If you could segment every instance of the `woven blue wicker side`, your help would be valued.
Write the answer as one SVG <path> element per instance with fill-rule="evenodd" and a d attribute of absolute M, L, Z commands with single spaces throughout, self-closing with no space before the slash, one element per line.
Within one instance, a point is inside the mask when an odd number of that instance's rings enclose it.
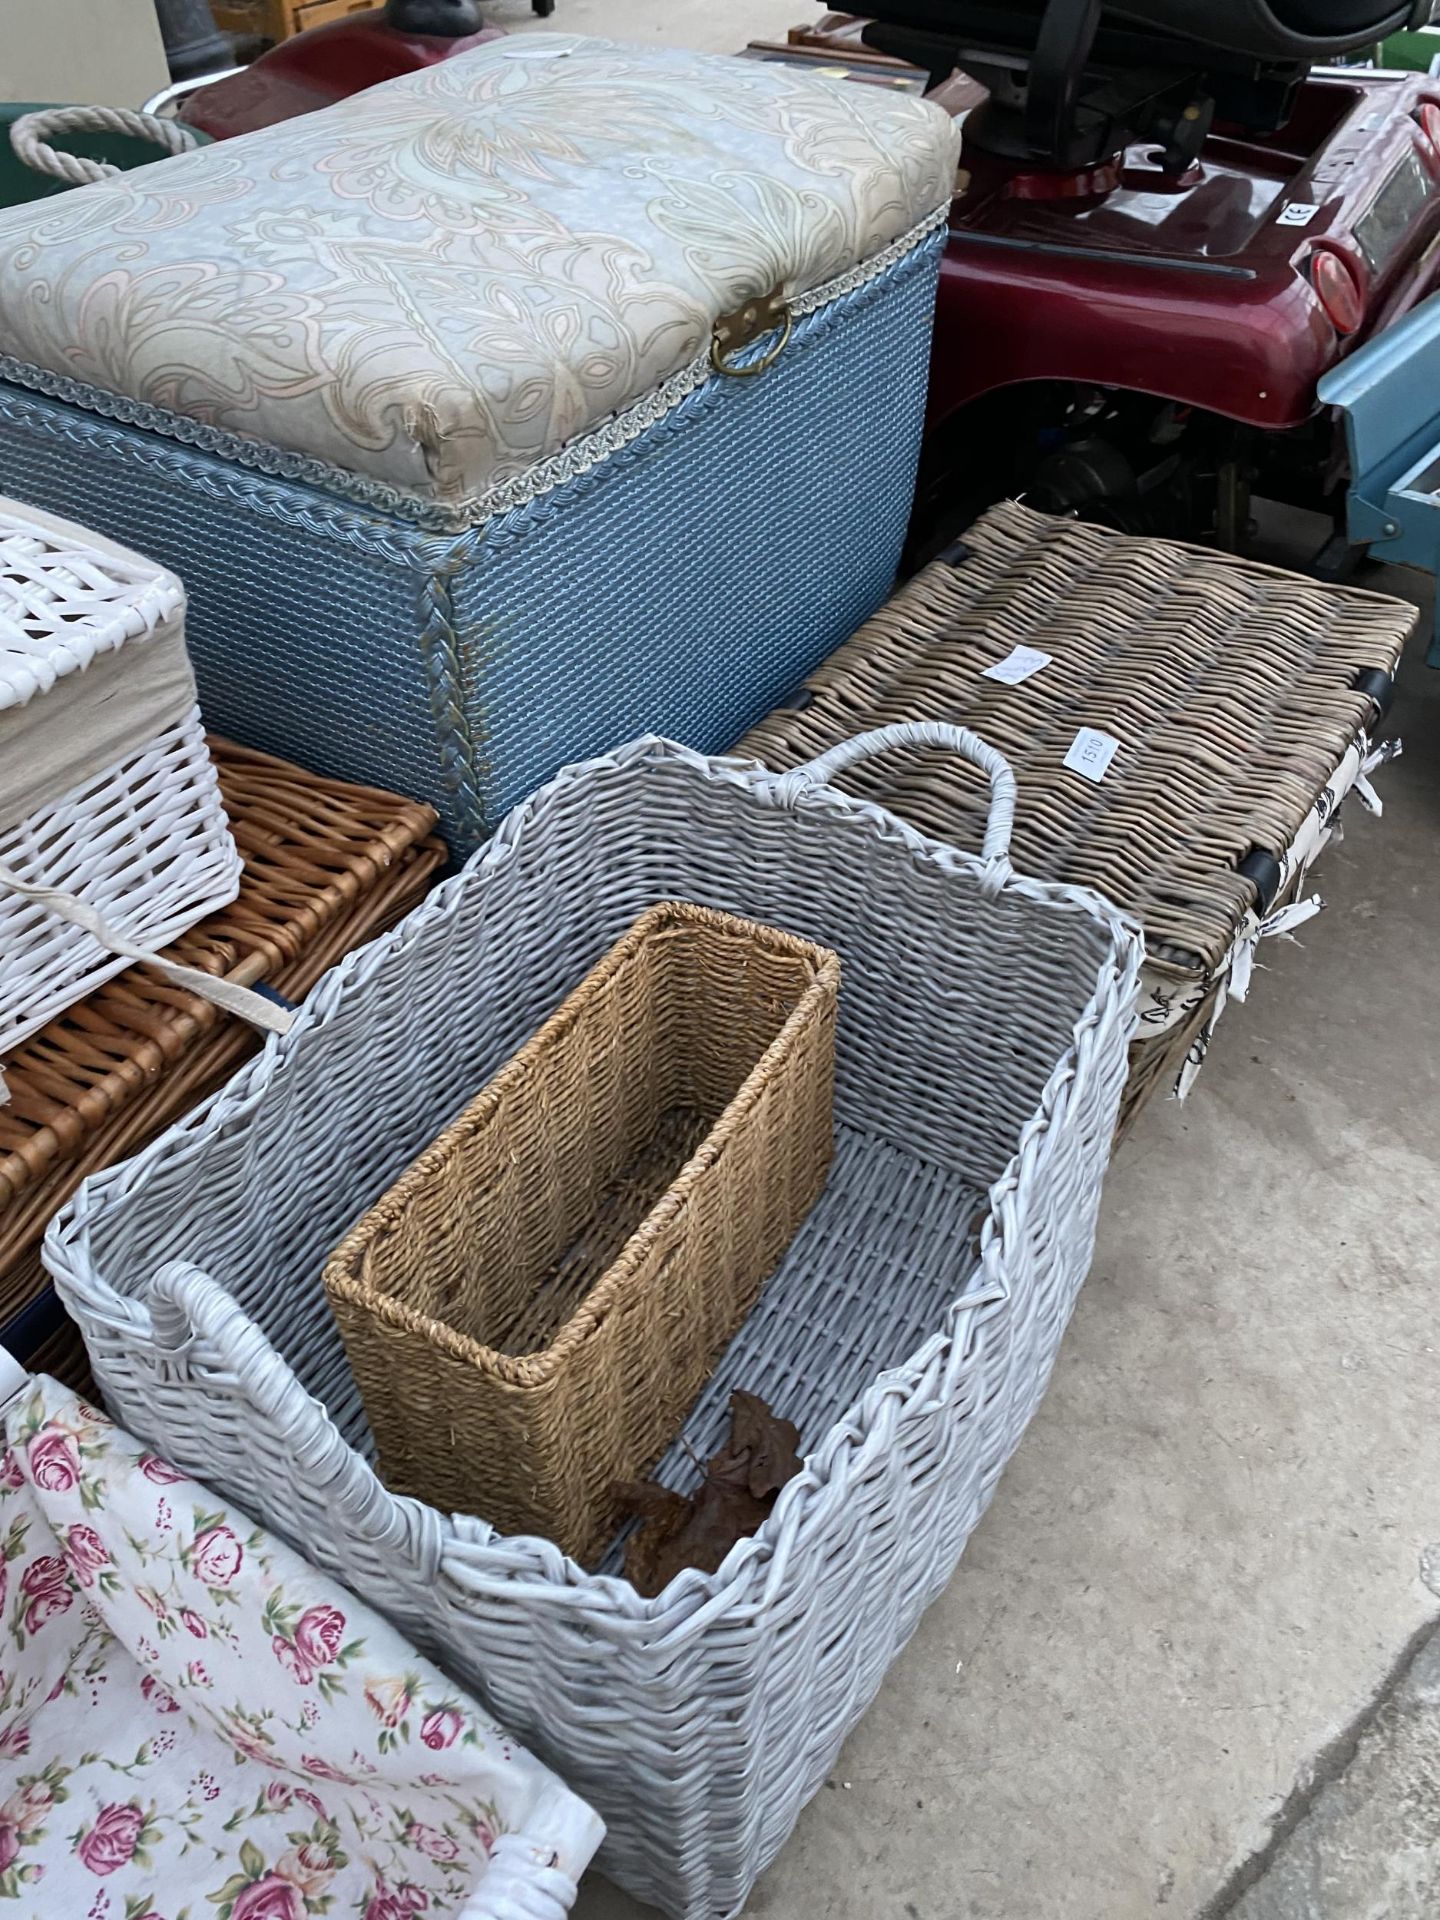
<path fill-rule="evenodd" d="M 560 766 L 648 730 L 712 751 L 726 748 L 880 605 L 892 581 L 907 520 L 922 422 L 934 286 L 943 235 L 936 235 L 874 279 L 802 320 L 776 365 L 756 380 L 712 379 L 620 452 L 549 493 L 460 535 L 435 535 L 309 486 L 258 474 L 221 457 L 9 385 L 0 385 L 0 490 L 91 524 L 174 568 L 190 592 L 189 640 L 209 726 L 328 775 L 380 785 L 435 803 L 453 849 L 468 852 L 509 808 Z"/>
<path fill-rule="evenodd" d="M 427 799 L 442 790 L 441 758 L 417 640 L 419 594 L 431 564 L 453 543 L 393 529 L 352 509 L 73 408 L 0 385 L 0 490 L 105 532 L 171 567 L 184 580 L 189 598 L 186 631 L 207 726 L 251 746 L 286 757 L 315 771 Z"/>
<path fill-rule="evenodd" d="M 455 586 L 456 624 L 469 652 L 478 692 L 472 712 L 489 818 L 498 819 L 567 762 L 647 731 L 721 753 L 877 609 L 893 584 L 910 508 L 923 419 L 938 250 L 933 241 L 875 280 L 802 321 L 775 366 L 756 380 L 711 380 L 632 446 L 580 479 L 493 522 Z"/>

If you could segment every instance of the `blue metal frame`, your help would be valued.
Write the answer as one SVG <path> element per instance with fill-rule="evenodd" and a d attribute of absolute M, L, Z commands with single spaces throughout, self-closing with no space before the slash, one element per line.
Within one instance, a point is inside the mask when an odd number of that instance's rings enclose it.
<path fill-rule="evenodd" d="M 1353 544 L 1370 548 L 1378 559 L 1440 572 L 1440 294 L 1435 294 L 1325 375 L 1318 385 L 1319 400 L 1343 413 L 1351 475 L 1347 499 L 1347 533 Z M 1440 614 L 1428 654 L 1429 664 L 1440 669 Z"/>

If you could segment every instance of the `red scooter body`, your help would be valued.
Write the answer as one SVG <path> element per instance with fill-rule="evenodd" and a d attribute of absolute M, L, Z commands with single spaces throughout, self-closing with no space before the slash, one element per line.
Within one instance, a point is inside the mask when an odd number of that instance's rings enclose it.
<path fill-rule="evenodd" d="M 253 64 L 188 96 L 178 117 L 217 140 L 256 130 L 315 110 L 381 82 L 452 57 L 503 35 L 503 29 L 487 27 L 475 33 L 453 37 L 404 32 L 386 23 L 379 9 L 302 32 L 263 53 Z"/>
<path fill-rule="evenodd" d="M 1273 136 L 1213 133 L 1189 176 L 1166 179 L 1137 147 L 1098 179 L 1021 172 L 981 156 L 962 169 L 941 276 L 932 376 L 931 419 L 937 426 L 987 393 L 1033 381 L 1062 381 L 1138 392 L 1270 430 L 1299 426 L 1316 411 L 1315 381 L 1354 346 L 1401 315 L 1433 288 L 1440 259 L 1440 153 L 1417 121 L 1418 108 L 1440 94 L 1426 77 L 1350 68 L 1308 79 L 1288 126 Z M 1323 250 L 1339 254 L 1360 295 L 1357 325 L 1339 333 L 1314 287 L 1314 261 Z"/>

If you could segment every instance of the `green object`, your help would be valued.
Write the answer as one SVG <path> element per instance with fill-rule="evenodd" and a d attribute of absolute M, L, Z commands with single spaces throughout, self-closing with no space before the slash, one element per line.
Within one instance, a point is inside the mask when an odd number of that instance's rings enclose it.
<path fill-rule="evenodd" d="M 1440 35 L 1430 29 L 1395 33 L 1381 42 L 1378 64 L 1384 68 L 1423 72 L 1428 72 L 1432 62 L 1440 52 Z"/>
<path fill-rule="evenodd" d="M 22 165 L 10 147 L 9 130 L 13 121 L 50 103 L 0 103 L 0 207 L 34 201 L 71 190 L 67 183 Z M 126 171 L 169 157 L 161 146 L 127 135 L 105 132 L 76 132 L 55 140 L 54 144 L 85 157 L 108 162 Z M 194 130 L 199 142 L 207 144 L 209 137 Z"/>

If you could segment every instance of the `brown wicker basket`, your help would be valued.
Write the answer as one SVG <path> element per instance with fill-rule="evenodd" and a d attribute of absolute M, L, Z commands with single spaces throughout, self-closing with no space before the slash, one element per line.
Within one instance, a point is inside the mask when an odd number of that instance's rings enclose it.
<path fill-rule="evenodd" d="M 1012 859 L 1022 873 L 1091 886 L 1144 923 L 1149 955 L 1121 1131 L 1156 1089 L 1173 1086 L 1188 1054 L 1204 1048 L 1236 941 L 1252 913 L 1282 905 L 1304 879 L 1305 859 L 1337 796 L 1329 784 L 1381 711 L 1416 610 L 1409 604 L 1197 547 L 1122 535 L 1007 504 L 987 512 L 951 554 L 925 568 L 809 678 L 800 693 L 746 735 L 733 751 L 779 771 L 806 761 L 852 735 L 905 719 L 962 722 L 1007 756 L 1019 783 Z M 985 779 L 953 756 L 911 751 L 866 760 L 846 783 L 944 842 L 979 848 L 989 800 Z M 1081 725 L 1108 732 L 1121 746 L 1098 785 L 1062 764 Z M 984 675 L 1023 644 L 1049 655 L 1052 662 L 1016 686 Z"/>
<path fill-rule="evenodd" d="M 262 1043 L 257 1031 L 142 967 L 132 967 L 56 1018 L 4 1060 L 9 1103 L 0 1107 L 0 1327 L 46 1287 L 38 1249 L 47 1221 L 87 1174 L 132 1153 L 218 1086 Z M 213 738 L 209 745 L 244 868 L 238 899 L 194 928 L 167 951 L 176 960 L 247 986 L 263 982 L 290 998 L 299 998 L 345 953 L 392 925 L 421 899 L 446 856 L 431 808 L 390 794 L 320 778 L 272 757 Z"/>
<path fill-rule="evenodd" d="M 547 1535 L 584 1565 L 599 1557 L 623 1517 L 612 1486 L 657 1461 L 821 1190 L 832 1150 L 831 1094 L 839 960 L 821 947 L 700 907 L 670 903 L 648 911 L 336 1250 L 324 1278 L 390 1487 L 445 1509 L 478 1513 L 503 1531 Z"/>

